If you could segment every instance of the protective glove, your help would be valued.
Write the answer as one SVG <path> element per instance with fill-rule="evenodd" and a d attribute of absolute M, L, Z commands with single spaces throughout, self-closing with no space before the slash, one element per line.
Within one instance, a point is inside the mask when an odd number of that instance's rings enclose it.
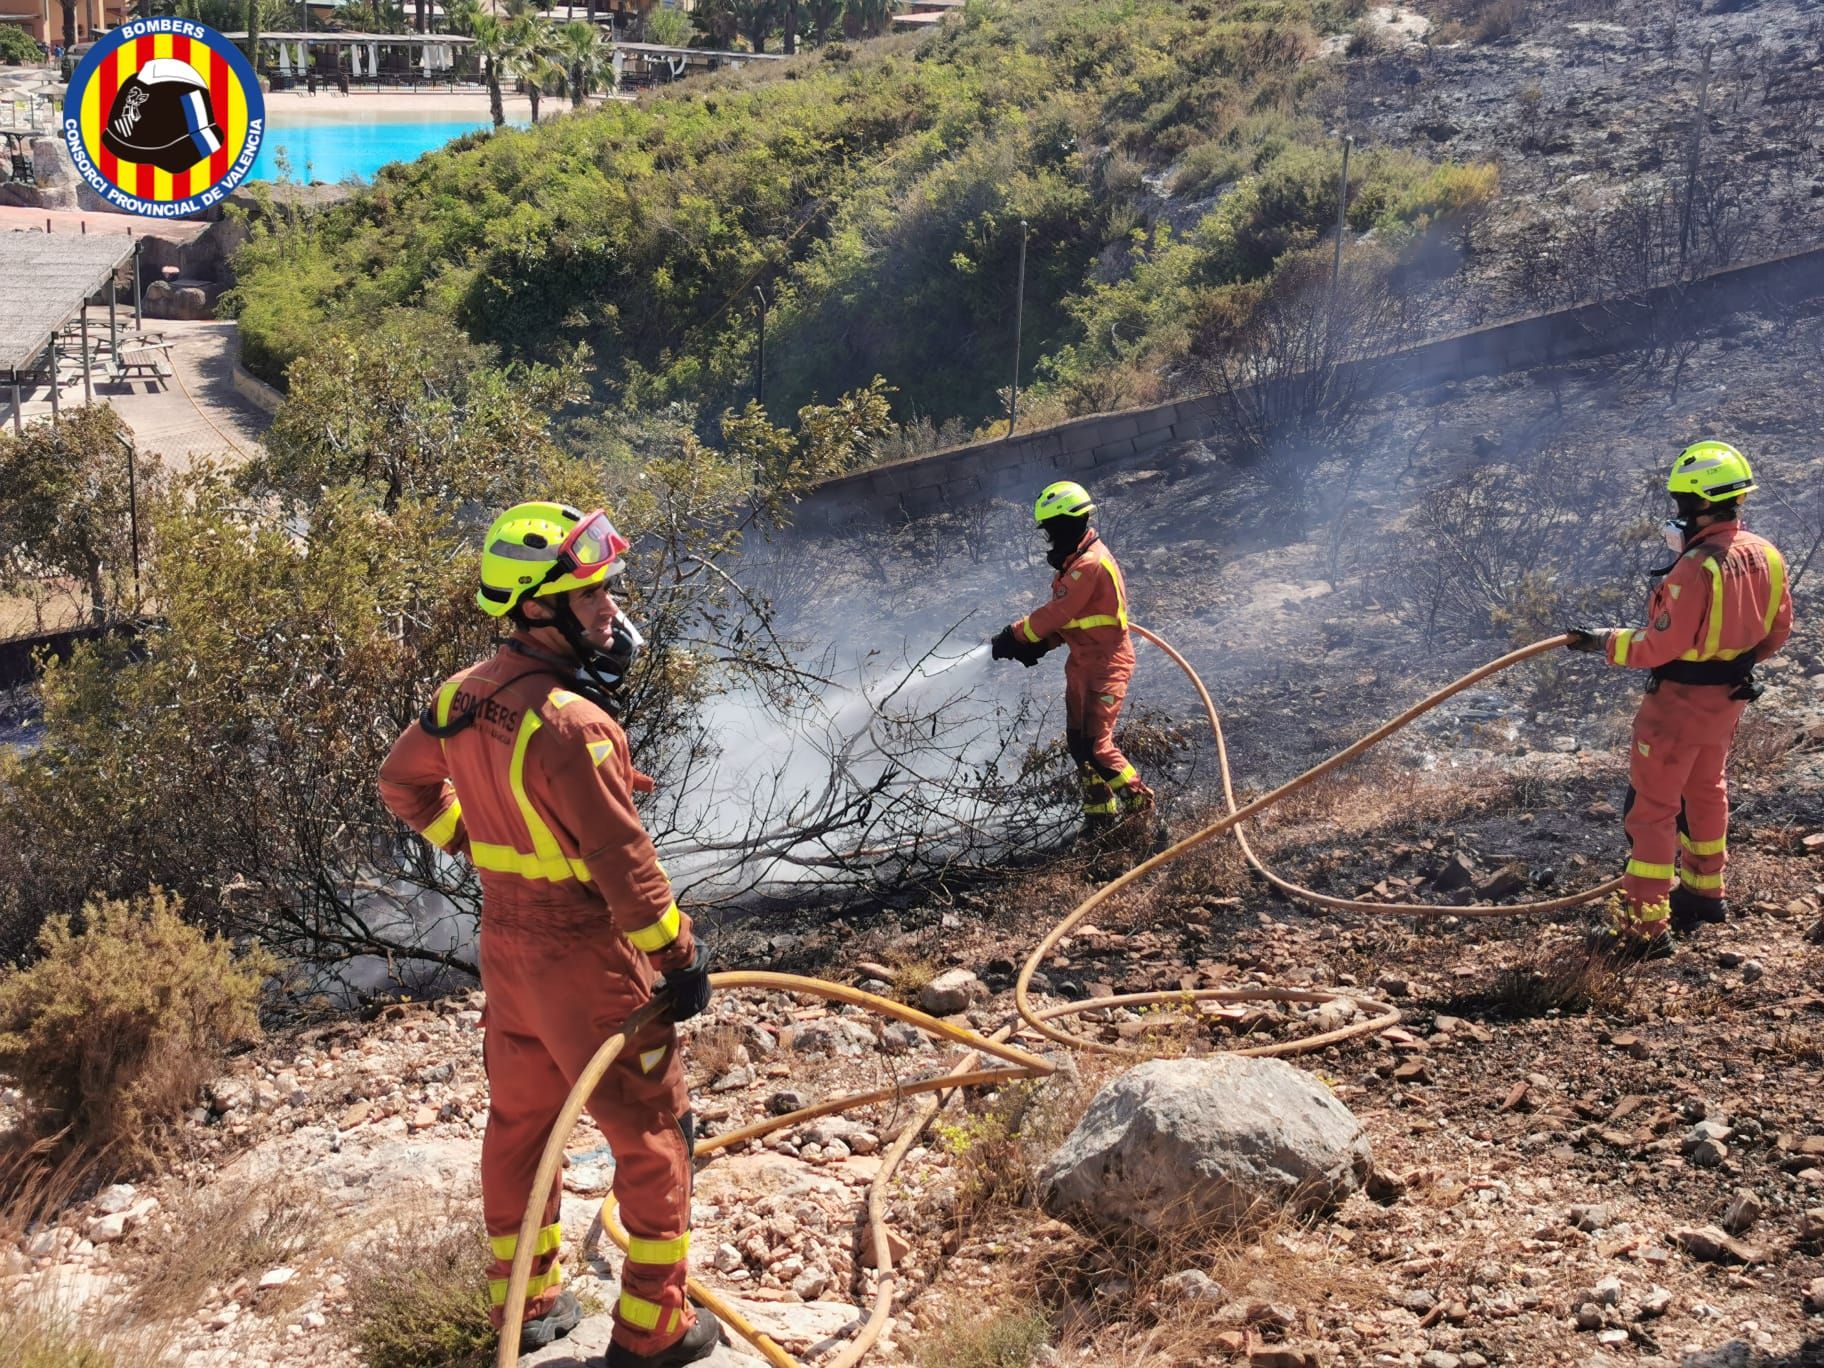
<path fill-rule="evenodd" d="M 1021 655 L 1020 648 L 1012 627 L 1008 626 L 995 635 L 990 642 L 990 652 L 992 660 L 1019 659 Z"/>
<path fill-rule="evenodd" d="M 1567 649 L 1578 652 L 1601 653 L 1606 650 L 1606 631 L 1578 627 L 1567 628 L 1570 639 L 1566 644 Z"/>
<path fill-rule="evenodd" d="M 1015 641 L 1015 658 L 1027 668 L 1033 668 L 1051 648 L 1046 641 L 1032 643 Z"/>
<path fill-rule="evenodd" d="M 700 937 L 695 940 L 695 953 L 691 964 L 685 968 L 671 971 L 664 975 L 657 986 L 657 991 L 670 995 L 671 1005 L 664 1018 L 675 1025 L 698 1015 L 706 1008 L 710 998 L 709 967 L 711 952 L 708 943 Z"/>

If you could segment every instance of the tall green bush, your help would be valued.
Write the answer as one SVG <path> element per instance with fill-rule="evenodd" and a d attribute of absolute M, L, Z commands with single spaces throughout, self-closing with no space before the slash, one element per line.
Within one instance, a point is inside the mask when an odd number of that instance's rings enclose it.
<path fill-rule="evenodd" d="M 194 1103 L 203 1084 L 220 1070 L 225 1047 L 259 1035 L 257 1008 L 263 979 L 276 968 L 274 959 L 257 949 L 237 957 L 225 940 L 209 937 L 181 919 L 181 902 L 156 891 L 127 901 L 97 900 L 86 905 L 79 919 L 55 916 L 38 932 L 36 962 L 0 975 L 0 1070 L 15 1079 L 42 1127 L 64 1133 L 71 1146 L 109 1151 L 117 1158 L 137 1158 L 155 1150 L 165 1131 Z"/>

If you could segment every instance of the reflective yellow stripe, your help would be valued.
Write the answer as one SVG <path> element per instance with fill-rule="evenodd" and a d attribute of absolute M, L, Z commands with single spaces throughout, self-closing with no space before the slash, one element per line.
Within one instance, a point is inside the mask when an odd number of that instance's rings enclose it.
<path fill-rule="evenodd" d="M 1719 557 L 1711 556 L 1707 561 L 1712 581 L 1712 594 L 1708 612 L 1709 621 L 1704 658 L 1715 658 L 1719 651 L 1724 619 L 1723 574 Z"/>
<path fill-rule="evenodd" d="M 574 879 L 589 883 L 590 877 L 585 861 L 565 857 L 561 853 L 548 859 L 534 854 L 526 854 L 509 846 L 471 841 L 470 856 L 477 869 L 514 874 L 524 878 L 557 882 Z"/>
<path fill-rule="evenodd" d="M 1770 597 L 1763 621 L 1763 634 L 1771 633 L 1785 591 L 1786 579 L 1786 567 L 1782 556 L 1771 544 L 1765 548 L 1770 577 Z"/>
<path fill-rule="evenodd" d="M 630 1238 L 626 1256 L 630 1262 L 651 1265 L 670 1265 L 687 1258 L 690 1241 L 689 1231 L 674 1239 L 665 1240 Z"/>
<path fill-rule="evenodd" d="M 1631 876 L 1648 879 L 1661 879 L 1670 880 L 1675 877 L 1677 871 L 1672 864 L 1654 864 L 1631 859 L 1626 863 L 1626 873 Z"/>
<path fill-rule="evenodd" d="M 1615 633 L 1612 638 L 1613 656 L 1613 662 L 1621 667 L 1626 665 L 1628 652 L 1634 636 L 1634 629 L 1624 629 Z"/>
<path fill-rule="evenodd" d="M 650 954 L 661 949 L 675 941 L 680 931 L 680 913 L 675 901 L 658 920 L 629 934 L 627 939 L 635 948 Z"/>
<path fill-rule="evenodd" d="M 1616 904 L 1612 919 L 1612 925 L 1617 932 L 1623 934 L 1637 933 L 1643 927 L 1652 927 L 1669 918 L 1669 902 L 1663 901 L 1649 905 L 1640 905 L 1623 902 Z"/>
<path fill-rule="evenodd" d="M 525 1295 L 528 1300 L 544 1292 L 561 1285 L 563 1281 L 562 1265 L 554 1263 L 546 1273 L 532 1278 L 528 1281 Z M 504 1306 L 510 1283 L 510 1279 L 490 1279 L 488 1284 L 491 1305 Z"/>
<path fill-rule="evenodd" d="M 559 710 L 571 703 L 578 701 L 579 695 L 562 689 L 553 689 L 547 696 L 547 702 L 554 708 Z"/>
<path fill-rule="evenodd" d="M 462 811 L 460 801 L 453 798 L 449 806 L 421 832 L 424 838 L 440 847 L 446 847 L 454 836 Z"/>
<path fill-rule="evenodd" d="M 1137 769 L 1130 763 L 1123 768 L 1117 775 L 1107 781 L 1112 788 L 1120 788 L 1124 787 L 1137 778 Z"/>
<path fill-rule="evenodd" d="M 613 755 L 614 747 L 611 739 L 602 739 L 587 743 L 587 748 L 593 762 L 598 767 Z"/>
<path fill-rule="evenodd" d="M 534 1248 L 534 1258 L 557 1250 L 561 1246 L 562 1223 L 555 1223 L 539 1229 Z M 490 1237 L 489 1242 L 491 1251 L 496 1259 L 502 1262 L 510 1262 L 516 1254 L 518 1235 L 514 1233 Z"/>
<path fill-rule="evenodd" d="M 1720 891 L 1724 886 L 1724 876 L 1720 874 L 1704 874 L 1686 870 L 1680 870 L 1680 880 L 1686 887 L 1708 891 Z"/>
<path fill-rule="evenodd" d="M 1033 633 L 1030 627 L 1030 617 L 1022 619 L 1018 625 L 1018 629 L 1030 643 L 1038 644 L 1042 640 Z"/>
<path fill-rule="evenodd" d="M 1119 810 L 1116 801 L 1112 799 L 1105 802 L 1095 803 L 1084 802 L 1082 809 L 1086 814 L 1106 813 L 1111 814 L 1115 813 Z"/>
<path fill-rule="evenodd" d="M 533 846 L 533 853 L 528 854 L 513 847 L 496 843 L 471 842 L 471 857 L 478 869 L 515 874 L 521 877 L 556 882 L 575 880 L 590 882 L 590 875 L 585 861 L 564 855 L 552 832 L 539 816 L 531 803 L 524 784 L 525 755 L 531 739 L 542 723 L 535 710 L 528 709 L 523 716 L 511 759 L 509 774 L 510 787 Z"/>
<path fill-rule="evenodd" d="M 618 1313 L 621 1319 L 639 1329 L 649 1331 L 657 1329 L 663 1310 L 661 1306 L 623 1291 L 619 1297 Z"/>
<path fill-rule="evenodd" d="M 451 678 L 440 688 L 437 701 L 437 720 L 440 727 L 447 726 L 454 698 L 460 686 L 460 678 Z"/>
<path fill-rule="evenodd" d="M 1679 836 L 1682 848 L 1693 855 L 1704 856 L 1722 854 L 1727 850 L 1727 836 L 1707 841 L 1694 841 L 1682 831 Z"/>

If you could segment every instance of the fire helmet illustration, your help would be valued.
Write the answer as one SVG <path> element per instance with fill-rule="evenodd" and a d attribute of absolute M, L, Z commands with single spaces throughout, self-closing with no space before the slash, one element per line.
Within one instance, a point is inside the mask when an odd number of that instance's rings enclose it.
<path fill-rule="evenodd" d="M 173 174 L 182 173 L 222 148 L 223 138 L 206 80 L 185 60 L 161 57 L 148 61 L 120 86 L 108 114 L 102 136 L 103 147 L 121 160 L 154 166 Z"/>

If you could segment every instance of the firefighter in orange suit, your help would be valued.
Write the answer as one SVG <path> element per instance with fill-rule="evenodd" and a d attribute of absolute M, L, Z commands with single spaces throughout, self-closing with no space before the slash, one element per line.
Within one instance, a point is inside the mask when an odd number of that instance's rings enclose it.
<path fill-rule="evenodd" d="M 1120 815 L 1150 808 L 1154 795 L 1116 745 L 1113 734 L 1134 666 L 1123 579 L 1116 560 L 1088 522 L 1096 507 L 1081 484 L 1063 480 L 1045 487 L 1035 505 L 1035 519 L 1051 543 L 1047 558 L 1056 573 L 1049 602 L 997 634 L 990 643 L 993 659 L 1017 659 L 1028 667 L 1060 644 L 1070 647 L 1066 667 L 1066 736 L 1069 753 L 1078 766 L 1085 820 L 1083 834 L 1093 837 L 1113 826 Z"/>
<path fill-rule="evenodd" d="M 1665 524 L 1668 541 L 1678 556 L 1650 597 L 1645 627 L 1606 630 L 1572 629 L 1570 649 L 1604 653 L 1611 664 L 1651 671 L 1631 735 L 1630 786 L 1623 823 L 1631 845 L 1623 893 L 1608 943 L 1618 951 L 1657 957 L 1672 952 L 1672 932 L 1688 934 L 1725 918 L 1724 877 L 1728 815 L 1726 764 L 1736 727 L 1748 703 L 1759 694 L 1752 667 L 1781 649 L 1791 632 L 1792 606 L 1784 560 L 1777 548 L 1741 525 L 1740 506 L 1755 486 L 1749 463 L 1737 449 L 1718 440 L 1689 446 L 1674 462 L 1667 487 L 1678 505 L 1678 517 Z"/>
<path fill-rule="evenodd" d="M 607 709 L 605 690 L 624 674 L 639 636 L 607 591 L 627 545 L 605 516 L 551 503 L 525 503 L 499 516 L 486 535 L 477 603 L 515 628 L 496 654 L 445 682 L 421 718 L 400 737 L 380 772 L 380 794 L 393 813 L 434 845 L 473 861 L 483 886 L 479 960 L 486 1001 L 484 1051 L 491 1100 L 481 1156 L 484 1215 L 491 1251 L 491 1311 L 499 1326 L 519 1230 L 540 1156 L 568 1091 L 596 1050 L 659 986 L 673 1001 L 667 1017 L 635 1034 L 587 1103 L 615 1156 L 614 1192 L 631 1238 L 607 1361 L 610 1368 L 670 1368 L 709 1356 L 720 1339 L 715 1316 L 685 1301 L 694 1130 L 674 1024 L 702 1010 L 709 996 L 707 951 L 680 910 L 633 802 L 652 782 L 632 767 L 626 735 Z M 581 1318 L 576 1297 L 562 1286 L 560 1192 L 552 1191 L 543 1214 L 524 1311 L 524 1343 L 534 1348 L 568 1332 Z"/>

